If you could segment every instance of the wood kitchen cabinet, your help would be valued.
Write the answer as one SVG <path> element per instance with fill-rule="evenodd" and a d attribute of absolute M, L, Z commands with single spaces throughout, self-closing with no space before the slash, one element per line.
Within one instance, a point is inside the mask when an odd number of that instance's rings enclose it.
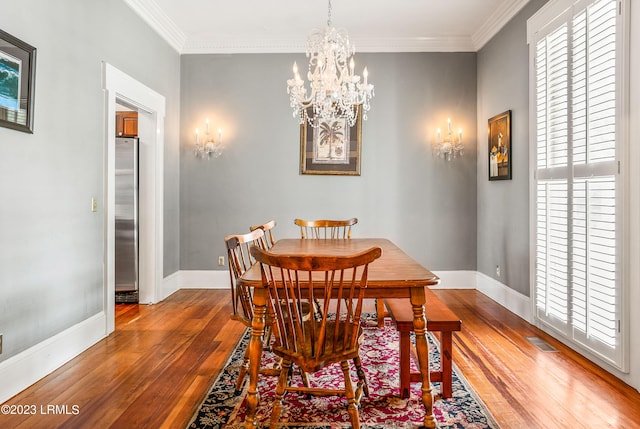
<path fill-rule="evenodd" d="M 128 111 L 116 111 L 116 136 L 121 137 L 134 137 L 138 135 L 138 112 Z"/>

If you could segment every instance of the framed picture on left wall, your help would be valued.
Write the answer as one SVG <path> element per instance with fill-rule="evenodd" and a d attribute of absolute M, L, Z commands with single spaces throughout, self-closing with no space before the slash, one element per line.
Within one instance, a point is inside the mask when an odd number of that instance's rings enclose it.
<path fill-rule="evenodd" d="M 35 67 L 36 48 L 1 30 L 0 31 L 0 126 L 28 133 L 33 133 L 33 107 L 34 101 Z"/>

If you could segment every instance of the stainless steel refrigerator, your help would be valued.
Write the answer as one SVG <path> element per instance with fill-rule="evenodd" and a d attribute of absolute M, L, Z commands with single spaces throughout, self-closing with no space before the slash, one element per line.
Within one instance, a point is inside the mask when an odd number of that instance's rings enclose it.
<path fill-rule="evenodd" d="M 116 302 L 138 302 L 139 277 L 138 272 L 138 148 L 138 138 L 116 138 L 115 161 L 115 280 Z"/>

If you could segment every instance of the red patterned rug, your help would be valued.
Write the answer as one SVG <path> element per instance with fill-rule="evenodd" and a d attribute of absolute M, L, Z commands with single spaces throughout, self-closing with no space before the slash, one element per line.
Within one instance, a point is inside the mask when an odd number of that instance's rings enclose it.
<path fill-rule="evenodd" d="M 359 410 L 361 425 L 363 429 L 419 427 L 424 417 L 424 408 L 420 399 L 420 383 L 412 383 L 410 399 L 399 399 L 398 333 L 388 320 L 384 328 L 366 327 L 360 353 L 371 395 L 362 399 Z M 241 429 L 245 410 L 243 402 L 246 395 L 247 381 L 240 395 L 235 394 L 235 382 L 249 336 L 247 331 L 224 368 L 213 384 L 210 392 L 189 424 L 188 428 L 198 429 L 213 428 Z M 485 406 L 454 365 L 452 398 L 440 399 L 437 395 L 434 401 L 434 412 L 439 428 L 494 429 L 499 427 Z M 333 429 L 350 427 L 345 398 L 317 397 L 307 399 L 303 396 L 290 393 L 284 397 L 280 427 L 290 429 L 296 428 L 315 429 Z M 261 377 L 258 387 L 261 399 L 257 414 L 262 427 L 268 427 L 271 405 L 278 377 Z M 342 380 L 340 365 L 335 365 L 309 377 L 312 384 L 320 384 L 337 379 Z M 439 354 L 435 340 L 429 334 L 430 352 L 430 365 L 434 368 L 439 368 Z M 276 356 L 266 353 L 266 365 L 276 363 Z M 434 394 L 438 395 L 440 387 L 439 383 L 433 383 Z M 294 382 L 299 381 L 299 377 L 294 377 Z M 355 372 L 352 379 L 356 379 Z"/>

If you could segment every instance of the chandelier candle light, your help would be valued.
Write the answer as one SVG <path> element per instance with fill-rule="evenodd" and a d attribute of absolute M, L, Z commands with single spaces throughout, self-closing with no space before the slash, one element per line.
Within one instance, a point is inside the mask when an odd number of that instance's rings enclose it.
<path fill-rule="evenodd" d="M 290 98 L 290 104 L 293 109 L 293 116 L 298 118 L 300 124 L 307 122 L 315 128 L 319 127 L 321 123 L 334 121 L 339 118 L 346 119 L 350 127 L 354 125 L 357 117 L 358 104 L 362 106 L 363 119 L 367 119 L 366 113 L 370 108 L 370 100 L 374 95 L 374 86 L 368 83 L 368 70 L 364 68 L 362 82 L 359 75 L 354 74 L 355 64 L 354 60 L 355 48 L 350 42 L 346 30 L 333 27 L 331 21 L 331 0 L 328 4 L 328 17 L 327 26 L 324 31 L 315 28 L 309 36 L 306 45 L 306 55 L 309 60 L 307 77 L 309 81 L 310 91 L 309 95 L 299 73 L 297 63 L 293 65 L 293 78 L 287 81 Z"/>
<path fill-rule="evenodd" d="M 197 158 L 217 158 L 222 154 L 224 147 L 222 141 L 222 129 L 218 129 L 218 138 L 216 140 L 209 130 L 209 119 L 206 120 L 206 130 L 201 143 L 201 141 L 197 127 L 195 130 L 195 146 L 194 153 Z"/>
<path fill-rule="evenodd" d="M 460 128 L 456 137 L 452 132 L 451 127 L 451 119 L 447 118 L 447 132 L 443 139 L 442 137 L 440 128 L 437 129 L 436 140 L 433 146 L 433 151 L 434 155 L 444 159 L 450 161 L 454 158 L 463 156 L 464 147 L 462 141 L 462 129 Z"/>

